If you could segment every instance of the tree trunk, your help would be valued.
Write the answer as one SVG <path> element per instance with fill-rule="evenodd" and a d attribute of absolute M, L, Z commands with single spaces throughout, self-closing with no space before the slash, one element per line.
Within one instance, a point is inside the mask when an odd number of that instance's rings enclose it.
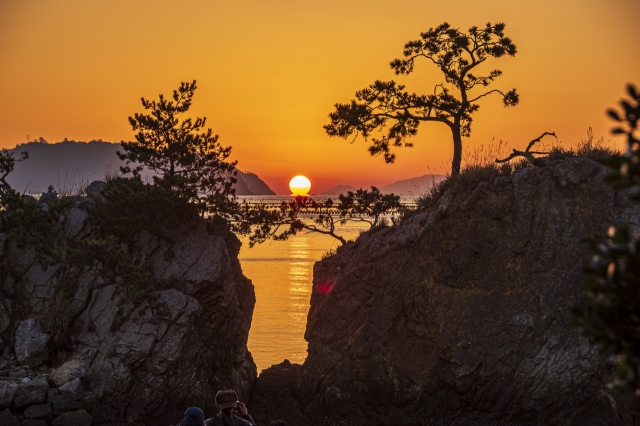
<path fill-rule="evenodd" d="M 454 147 L 454 151 L 452 163 L 452 169 L 451 174 L 452 176 L 459 175 L 461 169 L 462 147 L 462 140 L 460 128 L 460 124 L 458 119 L 456 119 L 454 124 L 451 128 L 453 139 Z"/>

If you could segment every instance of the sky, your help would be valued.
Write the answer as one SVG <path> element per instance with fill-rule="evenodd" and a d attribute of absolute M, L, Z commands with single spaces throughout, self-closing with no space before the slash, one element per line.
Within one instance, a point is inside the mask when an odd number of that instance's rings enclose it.
<path fill-rule="evenodd" d="M 474 120 L 471 136 L 462 141 L 469 152 L 502 140 L 512 148 L 524 148 L 528 141 L 547 131 L 555 131 L 563 145 L 572 145 L 585 138 L 588 127 L 609 140 L 610 121 L 603 112 L 618 103 L 628 82 L 640 83 L 640 25 L 640 2 L 636 0 L 440 1 L 418 0 L 261 0 L 230 1 L 222 0 L 0 0 L 0 147 L 8 148 L 41 136 L 49 141 L 101 139 L 114 142 L 134 139 L 126 117 L 142 111 L 139 98 L 155 99 L 161 93 L 168 95 L 183 81 L 198 80 L 191 116 L 204 116 L 223 144 L 233 146 L 232 155 L 241 170 L 255 172 L 278 193 L 284 194 L 290 178 L 301 173 L 312 181 L 312 194 L 339 184 L 384 186 L 394 181 L 432 173 L 448 172 L 452 155 L 450 131 L 441 123 L 422 123 L 413 148 L 398 149 L 396 164 L 386 164 L 381 157 L 370 157 L 365 140 L 347 141 L 327 136 L 323 128 L 335 103 L 347 103 L 357 91 L 378 80 L 397 80 L 416 93 L 426 93 L 443 80 L 436 67 L 420 61 L 412 75 L 396 77 L 388 63 L 402 54 L 403 44 L 445 21 L 462 30 L 492 22 L 506 22 L 506 34 L 518 47 L 518 55 L 490 61 L 483 70 L 501 69 L 504 73 L 491 88 L 519 90 L 520 105 L 505 109 L 497 96 L 484 98 Z"/>

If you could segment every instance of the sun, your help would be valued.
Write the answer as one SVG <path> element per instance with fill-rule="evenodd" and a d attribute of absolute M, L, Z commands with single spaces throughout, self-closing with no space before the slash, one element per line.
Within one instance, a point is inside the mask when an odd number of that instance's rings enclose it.
<path fill-rule="evenodd" d="M 300 196 L 304 196 L 308 195 L 309 189 L 310 191 L 311 185 L 310 180 L 304 176 L 300 175 L 293 177 L 289 183 L 289 187 L 293 195 Z"/>

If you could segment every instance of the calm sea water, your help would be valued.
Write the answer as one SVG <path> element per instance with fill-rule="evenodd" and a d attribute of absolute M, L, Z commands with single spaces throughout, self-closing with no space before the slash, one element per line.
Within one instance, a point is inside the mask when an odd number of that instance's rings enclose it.
<path fill-rule="evenodd" d="M 247 237 L 242 239 L 243 244 L 239 258 L 244 275 L 253 280 L 256 296 L 256 303 L 248 341 L 248 347 L 252 354 L 259 372 L 286 359 L 296 363 L 302 363 L 307 355 L 307 343 L 304 339 L 305 330 L 312 286 L 313 264 L 321 258 L 323 254 L 339 245 L 338 241 L 332 237 L 315 233 L 302 233 L 283 241 L 267 242 L 249 249 Z M 339 227 L 336 233 L 348 240 L 356 238 L 362 230 L 368 229 L 368 224 L 347 224 Z"/>

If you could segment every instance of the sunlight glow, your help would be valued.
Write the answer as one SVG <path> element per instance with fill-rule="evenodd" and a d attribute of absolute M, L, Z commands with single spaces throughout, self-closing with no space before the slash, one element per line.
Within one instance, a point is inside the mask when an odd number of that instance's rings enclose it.
<path fill-rule="evenodd" d="M 304 176 L 299 175 L 290 180 L 289 187 L 292 195 L 301 196 L 308 195 L 309 189 L 310 191 L 311 185 L 310 180 Z"/>

